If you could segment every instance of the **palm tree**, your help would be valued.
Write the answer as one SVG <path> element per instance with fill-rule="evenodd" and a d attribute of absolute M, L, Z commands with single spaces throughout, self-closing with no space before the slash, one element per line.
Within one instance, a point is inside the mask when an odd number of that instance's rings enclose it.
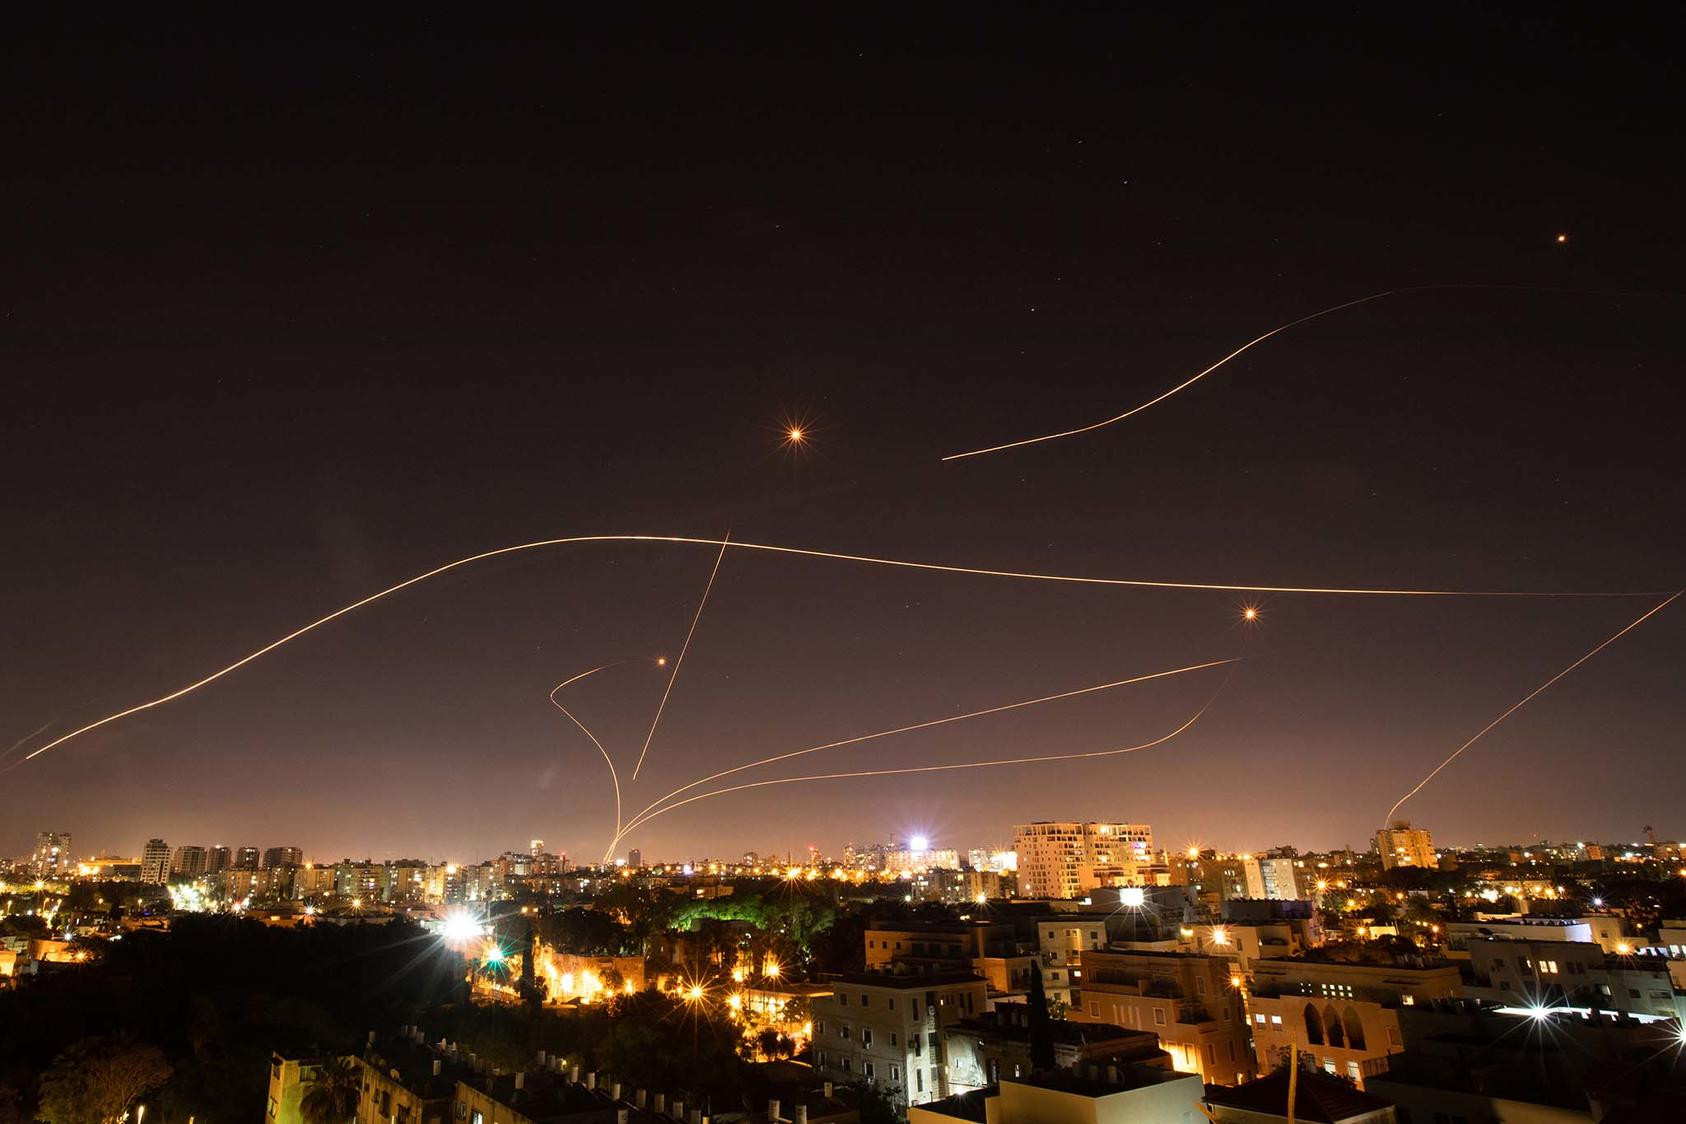
<path fill-rule="evenodd" d="M 300 1111 L 307 1124 L 346 1124 L 355 1117 L 362 1092 L 361 1066 L 350 1057 L 327 1062 L 315 1068 L 300 1102 Z"/>

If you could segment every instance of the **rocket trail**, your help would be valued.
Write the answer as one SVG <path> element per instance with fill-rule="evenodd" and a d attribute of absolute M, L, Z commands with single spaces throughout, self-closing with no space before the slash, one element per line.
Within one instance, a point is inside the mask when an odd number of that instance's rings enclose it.
<path fill-rule="evenodd" d="M 945 764 L 842 772 L 770 779 L 740 784 L 697 794 L 658 809 L 639 814 L 626 826 L 627 834 L 656 816 L 699 800 L 765 786 L 812 781 L 844 779 L 993 767 L 1105 757 L 1131 753 L 1155 747 L 1173 739 L 1194 725 L 1216 700 L 1222 689 L 1221 685 L 1218 691 L 1191 717 L 1170 732 L 1156 739 L 1136 745 L 1104 750 Z"/>
<path fill-rule="evenodd" d="M 676 660 L 632 774 L 632 779 L 636 780 L 665 708 L 666 703 L 679 673 L 689 646 L 705 608 L 711 591 L 727 549 L 730 532 L 721 541 L 720 549 L 683 644 Z"/>
<path fill-rule="evenodd" d="M 1391 823 L 1394 815 L 1403 804 L 1419 792 L 1437 775 L 1481 738 L 1526 704 L 1610 645 L 1679 598 L 1686 590 L 1672 594 L 1639 617 L 1603 641 L 1506 710 L 1462 745 L 1425 776 L 1420 782 L 1397 801 L 1389 810 L 1383 821 L 1384 827 Z"/>
<path fill-rule="evenodd" d="M 608 766 L 614 791 L 615 805 L 616 832 L 620 833 L 622 820 L 622 796 L 616 767 L 611 757 L 593 732 L 556 699 L 556 694 L 569 685 L 601 671 L 635 661 L 627 660 L 598 666 L 570 677 L 557 685 L 549 694 L 550 702 L 581 730 L 599 751 Z"/>
<path fill-rule="evenodd" d="M 1387 290 L 1325 308 L 1283 324 L 1245 343 L 1202 370 L 1159 395 L 1113 417 L 1087 425 L 945 456 L 940 459 L 947 462 L 1000 452 L 1087 433 L 1121 422 L 1154 406 L 1179 393 L 1225 365 L 1243 353 L 1285 331 L 1313 320 L 1385 298 L 1409 293 L 1443 290 L 1477 290 L 1516 291 L 1608 296 L 1680 296 L 1674 293 L 1651 293 L 1474 283 L 1450 283 L 1444 284 L 1410 286 Z"/>
<path fill-rule="evenodd" d="M 1169 670 L 1156 672 L 996 706 L 830 742 L 765 758 L 733 767 L 690 782 L 657 799 L 637 815 L 643 816 L 669 800 L 699 786 L 742 771 L 829 749 L 843 747 L 894 735 L 911 732 L 1153 680 L 1235 663 L 1235 659 L 1221 659 Z"/>
<path fill-rule="evenodd" d="M 1461 597 L 1615 597 L 1658 596 L 1654 593 L 1596 593 L 1516 591 L 1479 591 L 1279 586 L 1158 581 L 1047 574 L 919 562 L 767 544 L 732 541 L 732 548 L 799 557 L 817 558 L 912 570 L 1059 583 L 1116 587 L 1200 591 L 1290 593 L 1375 596 Z M 40 746 L 0 772 L 8 771 L 78 736 L 133 715 L 166 704 L 206 686 L 294 640 L 337 619 L 429 579 L 479 561 L 540 548 L 591 543 L 647 543 L 726 546 L 726 540 L 688 536 L 603 534 L 563 537 L 517 544 L 469 555 L 434 568 L 379 591 L 325 615 L 174 691 L 87 723 Z"/>
<path fill-rule="evenodd" d="M 22 746 L 32 738 L 48 728 L 53 723 L 51 718 L 16 740 L 4 751 L 0 753 L 0 759 L 8 756 Z"/>

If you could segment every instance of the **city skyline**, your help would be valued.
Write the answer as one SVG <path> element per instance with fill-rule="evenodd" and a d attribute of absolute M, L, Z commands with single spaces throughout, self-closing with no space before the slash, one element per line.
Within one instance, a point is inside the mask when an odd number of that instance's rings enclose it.
<path fill-rule="evenodd" d="M 0 854 L 27 854 L 37 830 L 70 831 L 79 845 L 259 839 L 333 856 L 494 855 L 538 836 L 568 854 L 716 855 L 920 833 L 981 844 L 1028 820 L 1141 818 L 1165 838 L 1237 848 L 1367 846 L 1395 801 L 1470 737 L 1686 582 L 1675 435 L 1683 246 L 1664 34 L 1616 43 L 1540 14 L 1525 37 L 1492 13 L 1334 28 L 1313 13 L 1236 13 L 1214 26 L 1169 12 L 980 16 L 963 50 L 939 13 L 878 25 L 645 28 L 601 12 L 532 43 L 415 31 L 394 45 L 367 29 L 300 46 L 313 66 L 215 27 L 47 38 L 13 61 L 23 87 L 2 356 L 19 386 L 0 460 L 9 490 L 0 713 Z M 1514 712 L 1398 810 L 1446 839 L 1680 836 L 1683 609 L 1665 608 Z M 706 775 L 846 741 L 721 783 L 1054 756 L 1071 760 L 757 787 L 676 807 L 616 839 L 638 810 Z M 187 694 L 171 695 L 343 606 L 483 551 L 582 536 L 662 536 L 692 541 L 577 543 L 489 556 L 338 618 Z M 1212 63 L 1199 84 L 1155 44 L 1194 36 Z M 1201 586 L 1171 589 L 1035 581 L 946 568 Z M 1358 596 L 1330 589 L 1480 591 L 1471 597 Z M 1090 692 L 1089 688 L 1222 661 L 1236 664 Z M 40 751 L 79 727 L 169 698 Z"/>

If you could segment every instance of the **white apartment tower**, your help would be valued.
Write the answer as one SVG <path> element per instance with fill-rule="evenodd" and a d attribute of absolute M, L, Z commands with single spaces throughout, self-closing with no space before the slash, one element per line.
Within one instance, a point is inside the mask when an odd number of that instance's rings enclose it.
<path fill-rule="evenodd" d="M 1030 898 L 1076 898 L 1101 886 L 1140 885 L 1142 876 L 1139 869 L 1153 862 L 1152 828 L 1146 824 L 1086 822 L 1039 822 L 1015 826 L 1014 848 L 1017 855 L 1020 896 Z"/>
<path fill-rule="evenodd" d="M 141 869 L 141 882 L 160 885 L 168 882 L 171 866 L 171 850 L 163 839 L 153 838 L 147 842 L 143 850 Z"/>

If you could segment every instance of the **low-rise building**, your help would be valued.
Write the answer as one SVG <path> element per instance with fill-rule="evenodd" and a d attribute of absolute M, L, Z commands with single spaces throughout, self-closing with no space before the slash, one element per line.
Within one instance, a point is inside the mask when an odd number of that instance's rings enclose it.
<path fill-rule="evenodd" d="M 903 1108 L 945 1097 L 951 1094 L 941 1032 L 956 1022 L 983 1014 L 988 1005 L 985 981 L 969 971 L 925 974 L 855 973 L 832 979 L 833 994 L 813 999 L 813 1064 L 824 1078 L 839 1082 L 862 1082 L 882 1090 Z"/>
<path fill-rule="evenodd" d="M 1328 1072 L 1347 1078 L 1362 1088 L 1367 1078 L 1386 1069 L 1388 1056 L 1404 1049 L 1398 1010 L 1432 1000 L 1462 996 L 1465 988 L 1456 964 L 1424 958 L 1390 957 L 1378 952 L 1376 962 L 1339 961 L 1320 955 L 1255 961 L 1246 1003 L 1260 1066 L 1271 1070 L 1289 1059 L 1291 1043 Z"/>
<path fill-rule="evenodd" d="M 1178 952 L 1097 950 L 1085 951 L 1081 1000 L 1071 1008 L 1067 1018 L 1079 1023 L 1103 1023 L 1156 1033 L 1178 1071 L 1200 1075 L 1211 1084 L 1236 1084 L 1255 1074 L 1253 1050 L 1233 960 L 1222 957 Z"/>
<path fill-rule="evenodd" d="M 993 1011 L 959 1021 L 944 1031 L 943 1038 L 951 1088 L 956 1092 L 983 1088 L 1007 1079 L 1019 1079 L 1033 1073 L 1028 1005 L 1017 1003 L 1000 1005 Z M 1138 1063 L 1172 1069 L 1170 1057 L 1153 1033 L 1099 1023 L 1078 1023 L 1067 1020 L 1051 1020 L 1048 1025 L 1053 1044 L 1055 1068 L 1070 1070 L 1092 1063 L 1116 1065 Z"/>

